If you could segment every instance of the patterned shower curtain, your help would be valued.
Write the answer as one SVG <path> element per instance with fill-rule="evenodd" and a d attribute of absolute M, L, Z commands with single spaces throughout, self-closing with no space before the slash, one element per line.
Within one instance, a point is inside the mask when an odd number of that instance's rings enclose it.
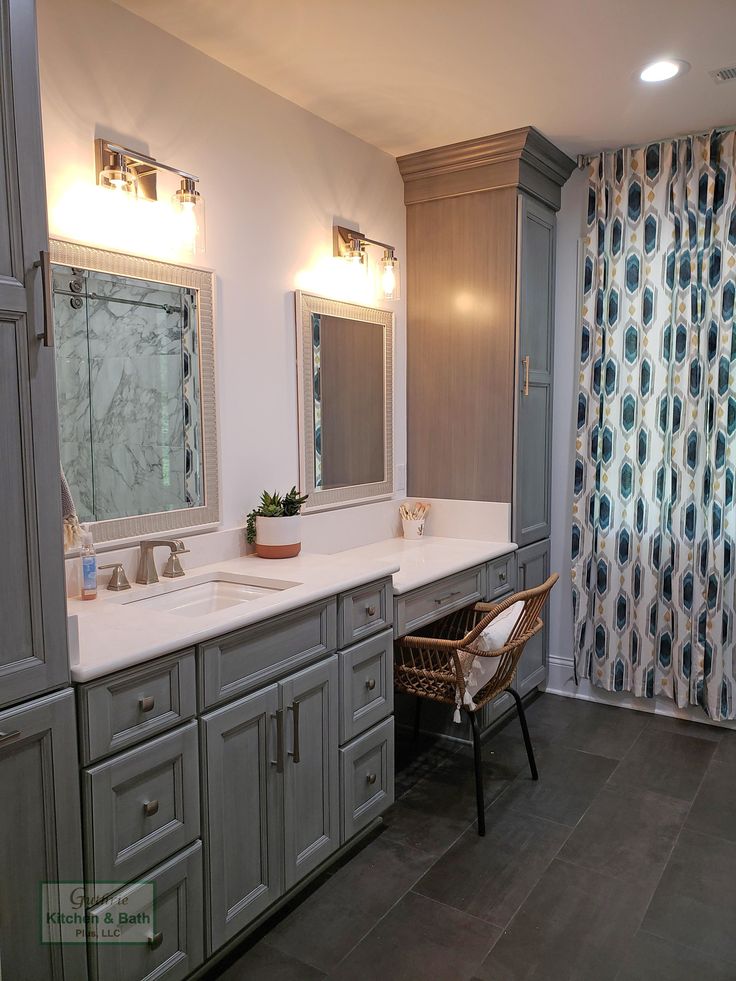
<path fill-rule="evenodd" d="M 668 696 L 680 707 L 699 704 L 713 720 L 736 718 L 734 644 L 736 515 L 734 505 L 736 462 L 736 146 L 734 132 L 705 134 L 601 154 L 590 162 L 585 252 L 572 537 L 572 571 L 577 671 L 592 683 L 610 691 L 629 691 L 643 697 Z"/>

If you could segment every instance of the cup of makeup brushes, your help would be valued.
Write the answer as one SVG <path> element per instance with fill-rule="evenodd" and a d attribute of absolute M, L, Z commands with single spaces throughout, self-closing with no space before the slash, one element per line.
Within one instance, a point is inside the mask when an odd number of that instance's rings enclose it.
<path fill-rule="evenodd" d="M 426 518 L 429 508 L 428 504 L 419 503 L 413 507 L 402 504 L 400 508 L 400 513 L 402 521 L 403 533 L 403 538 L 411 540 L 416 540 L 422 538 L 424 534 Z"/>

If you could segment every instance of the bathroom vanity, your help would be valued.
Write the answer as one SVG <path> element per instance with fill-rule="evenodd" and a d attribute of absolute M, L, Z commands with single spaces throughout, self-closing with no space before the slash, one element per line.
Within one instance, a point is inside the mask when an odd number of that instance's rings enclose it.
<path fill-rule="evenodd" d="M 149 883 L 155 883 L 156 916 L 144 947 L 89 943 L 90 976 L 107 981 L 136 981 L 149 977 L 183 979 L 239 940 L 375 824 L 394 800 L 393 639 L 473 601 L 500 597 L 512 589 L 516 578 L 513 545 L 429 538 L 415 544 L 394 539 L 332 555 L 307 555 L 273 564 L 249 556 L 194 571 L 183 580 L 157 587 L 135 587 L 121 596 L 108 594 L 93 606 L 70 600 L 70 612 L 79 612 L 80 653 L 71 673 L 77 690 L 83 805 L 84 872 L 86 881 L 120 883 L 117 891 L 91 912 L 101 919 L 124 898 L 132 909 L 152 915 Z M 249 581 L 260 595 L 202 615 L 190 615 L 181 596 L 209 582 Z"/>

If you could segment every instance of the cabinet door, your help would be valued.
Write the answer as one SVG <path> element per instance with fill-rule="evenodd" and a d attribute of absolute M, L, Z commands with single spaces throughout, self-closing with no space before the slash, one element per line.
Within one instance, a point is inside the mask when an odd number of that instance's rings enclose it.
<path fill-rule="evenodd" d="M 87 976 L 85 945 L 41 944 L 40 895 L 42 882 L 82 881 L 81 831 L 74 703 L 73 691 L 68 690 L 0 713 L 0 836 L 0 969 L 3 978 L 39 981 L 82 981 Z"/>
<path fill-rule="evenodd" d="M 516 687 L 521 695 L 528 693 L 546 680 L 547 672 L 548 634 L 547 619 L 549 615 L 549 609 L 546 605 L 541 614 L 544 624 L 543 629 L 528 642 L 519 663 L 517 671 Z M 517 554 L 517 587 L 520 591 L 540 584 L 548 578 L 550 561 L 550 541 L 543 541 L 519 550 Z"/>
<path fill-rule="evenodd" d="M 278 706 L 278 686 L 272 686 L 206 715 L 202 719 L 204 775 L 203 803 L 208 920 L 208 953 L 215 951 L 273 903 L 282 892 L 282 857 L 281 776 L 277 771 L 279 752 L 276 742 L 276 717 Z"/>
<path fill-rule="evenodd" d="M 513 510 L 513 539 L 520 547 L 550 537 L 550 473 L 551 463 L 554 291 L 555 217 L 552 210 L 524 195 L 519 196 L 519 229 L 517 378 Z"/>
<path fill-rule="evenodd" d="M 286 751 L 284 771 L 284 853 L 285 885 L 287 890 L 323 862 L 339 845 L 338 715 L 339 711 L 337 657 L 333 656 L 280 682 L 280 704 L 284 712 Z"/>
<path fill-rule="evenodd" d="M 57 422 L 53 348 L 45 345 L 41 271 L 33 265 L 48 247 L 38 84 L 34 4 L 28 0 L 0 0 L 0 461 L 0 539 L 3 543 L 3 561 L 0 573 L 0 705 L 17 701 L 68 682 Z"/>

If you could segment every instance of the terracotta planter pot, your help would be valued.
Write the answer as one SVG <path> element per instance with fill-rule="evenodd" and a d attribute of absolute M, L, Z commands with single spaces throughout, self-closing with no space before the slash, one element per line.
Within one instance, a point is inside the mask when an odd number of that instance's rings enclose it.
<path fill-rule="evenodd" d="M 299 515 L 285 517 L 256 517 L 256 554 L 261 557 L 275 559 L 293 557 L 299 554 L 301 547 L 301 523 Z"/>

